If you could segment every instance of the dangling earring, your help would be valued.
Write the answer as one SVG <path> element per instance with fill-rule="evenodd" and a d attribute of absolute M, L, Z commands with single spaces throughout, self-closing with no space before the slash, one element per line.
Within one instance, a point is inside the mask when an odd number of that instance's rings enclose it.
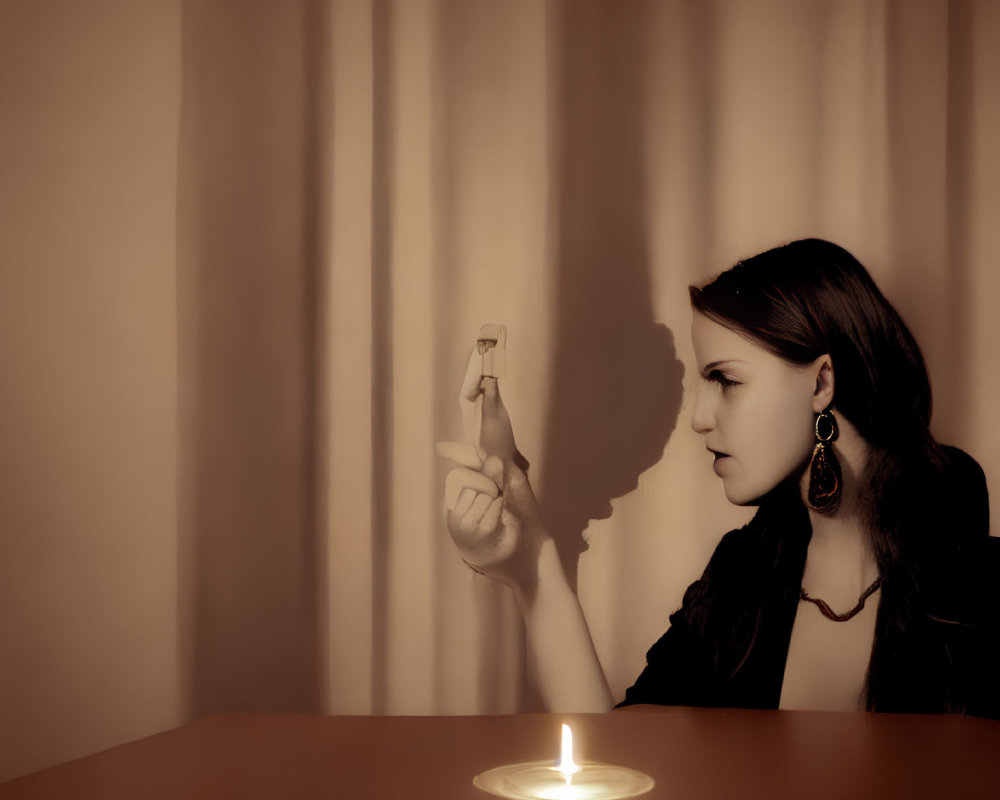
<path fill-rule="evenodd" d="M 809 505 L 816 511 L 827 513 L 833 512 L 839 504 L 842 485 L 841 468 L 831 445 L 838 432 L 835 418 L 828 409 L 816 415 L 815 427 L 816 443 L 809 466 L 809 484 L 807 496 Z"/>

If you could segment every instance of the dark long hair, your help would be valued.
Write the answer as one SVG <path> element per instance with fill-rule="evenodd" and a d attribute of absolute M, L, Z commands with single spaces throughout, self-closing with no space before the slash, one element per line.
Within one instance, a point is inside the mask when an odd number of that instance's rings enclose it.
<path fill-rule="evenodd" d="M 898 313 L 885 298 L 863 266 L 847 250 L 821 239 L 805 239 L 772 249 L 740 262 L 702 288 L 690 287 L 692 309 L 752 339 L 777 356 L 795 364 L 807 364 L 828 353 L 834 368 L 834 411 L 850 421 L 869 445 L 869 460 L 859 480 L 860 509 L 883 581 L 881 636 L 886 649 L 895 647 L 926 614 L 918 602 L 923 569 L 933 550 L 927 538 L 937 533 L 917 518 L 928 508 L 927 492 L 944 469 L 946 455 L 929 430 L 932 403 L 930 380 L 918 345 Z M 877 665 L 873 664 L 869 687 L 869 704 L 879 692 Z"/>

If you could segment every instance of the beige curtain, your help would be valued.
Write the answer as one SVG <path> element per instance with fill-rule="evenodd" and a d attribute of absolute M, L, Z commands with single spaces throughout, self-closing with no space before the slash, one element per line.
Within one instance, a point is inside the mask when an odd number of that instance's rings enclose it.
<path fill-rule="evenodd" d="M 1000 208 L 1000 67 L 1000 6 L 987 0 L 717 0 L 710 2 L 483 0 L 192 0 L 154 4 L 2 1 L 1 351 L 3 355 L 0 621 L 9 656 L 0 662 L 3 778 L 220 710 L 294 710 L 336 713 L 490 713 L 537 709 L 518 619 L 507 593 L 463 567 L 439 520 L 443 473 L 433 442 L 461 436 L 456 389 L 480 323 L 508 325 L 505 401 L 615 693 L 620 695 L 721 535 L 748 515 L 728 505 L 688 422 L 692 368 L 686 288 L 751 253 L 803 235 L 830 238 L 856 253 L 914 329 L 933 374 L 936 434 L 977 456 L 1000 497 L 1000 436 L 995 418 L 1000 234 L 992 222 Z"/>

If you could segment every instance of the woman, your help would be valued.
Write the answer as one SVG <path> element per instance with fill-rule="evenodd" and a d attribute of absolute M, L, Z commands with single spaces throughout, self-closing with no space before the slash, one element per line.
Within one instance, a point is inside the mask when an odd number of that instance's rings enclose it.
<path fill-rule="evenodd" d="M 701 383 L 691 425 L 703 437 L 730 502 L 760 507 L 749 524 L 724 536 L 700 580 L 690 586 L 666 633 L 647 653 L 647 664 L 623 703 L 997 714 L 993 653 L 996 648 L 997 604 L 985 590 L 989 560 L 988 503 L 984 476 L 976 462 L 959 450 L 939 445 L 929 431 L 931 392 L 922 356 L 909 331 L 858 261 L 837 245 L 814 239 L 794 242 L 741 262 L 703 288 L 691 288 L 692 336 Z M 554 546 L 520 463 L 495 380 L 469 373 L 463 392 L 468 401 L 483 393 L 481 447 L 445 451 L 462 464 L 449 474 L 446 501 L 448 527 L 464 559 L 473 568 L 512 587 L 523 615 L 543 697 L 552 710 L 601 710 L 613 703 L 579 604 L 565 581 Z"/>

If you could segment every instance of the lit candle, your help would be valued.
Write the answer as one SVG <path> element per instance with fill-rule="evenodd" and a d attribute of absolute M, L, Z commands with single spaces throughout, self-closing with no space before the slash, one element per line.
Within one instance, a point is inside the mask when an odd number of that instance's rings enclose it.
<path fill-rule="evenodd" d="M 562 728 L 561 753 L 558 768 L 565 778 L 568 783 L 571 779 L 572 775 L 580 771 L 581 767 L 574 762 L 573 757 L 573 742 L 572 731 L 569 725 L 563 723 Z"/>
<path fill-rule="evenodd" d="M 489 770 L 476 776 L 473 781 L 475 786 L 492 794 L 516 800 L 616 800 L 633 797 L 649 791 L 654 785 L 653 779 L 643 773 L 623 767 L 590 762 L 578 764 L 573 759 L 573 739 L 571 727 L 563 723 L 560 759 L 556 765 L 544 761 L 507 765 Z"/>

